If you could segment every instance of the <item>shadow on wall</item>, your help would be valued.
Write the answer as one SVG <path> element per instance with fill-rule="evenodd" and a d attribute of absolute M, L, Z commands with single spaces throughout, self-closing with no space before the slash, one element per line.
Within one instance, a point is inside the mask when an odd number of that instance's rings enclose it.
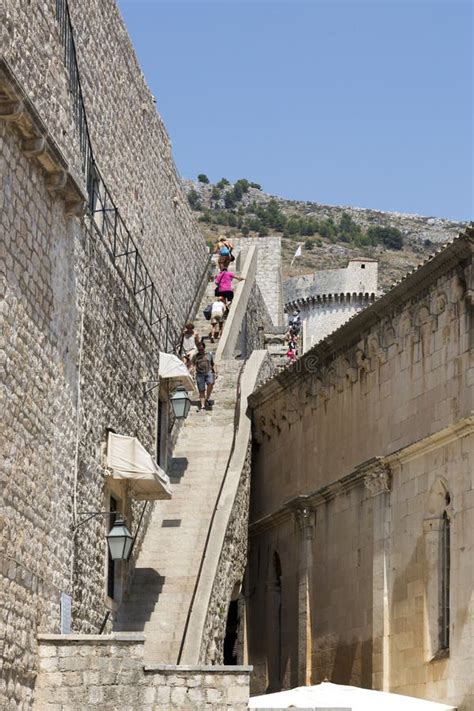
<path fill-rule="evenodd" d="M 133 616 L 126 614 L 126 632 L 136 632 L 143 631 L 146 623 L 150 619 L 163 588 L 166 580 L 165 576 L 160 575 L 157 571 L 151 568 L 135 568 L 132 589 L 126 596 L 124 601 L 129 610 L 134 596 L 137 595 L 139 604 L 133 605 Z M 118 631 L 122 628 L 119 617 L 117 627 Z M 154 593 L 149 596 L 143 593 L 150 590 Z"/>
<path fill-rule="evenodd" d="M 169 465 L 168 472 L 171 483 L 179 483 L 185 474 L 188 466 L 188 459 L 185 457 L 173 457 Z"/>
<path fill-rule="evenodd" d="M 330 681 L 334 683 L 344 684 L 348 685 L 355 684 L 364 688 L 372 688 L 372 644 L 370 640 L 362 641 L 355 639 L 350 643 L 337 644 L 332 673 Z"/>

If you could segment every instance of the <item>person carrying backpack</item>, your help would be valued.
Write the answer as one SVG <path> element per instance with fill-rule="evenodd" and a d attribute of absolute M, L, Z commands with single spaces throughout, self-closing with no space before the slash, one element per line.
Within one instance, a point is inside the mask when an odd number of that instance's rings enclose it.
<path fill-rule="evenodd" d="M 217 375 L 217 370 L 214 362 L 214 358 L 212 352 L 206 352 L 205 342 L 201 340 L 197 346 L 197 353 L 193 358 L 193 364 L 195 368 L 196 381 L 199 394 L 200 404 L 199 411 L 204 412 L 206 408 L 210 409 L 214 403 L 210 398 Z"/>
<path fill-rule="evenodd" d="M 229 266 L 230 262 L 234 260 L 232 253 L 233 247 L 232 243 L 227 238 L 222 236 L 219 240 L 215 248 L 214 253 L 218 255 L 218 265 L 219 269 L 227 268 Z"/>

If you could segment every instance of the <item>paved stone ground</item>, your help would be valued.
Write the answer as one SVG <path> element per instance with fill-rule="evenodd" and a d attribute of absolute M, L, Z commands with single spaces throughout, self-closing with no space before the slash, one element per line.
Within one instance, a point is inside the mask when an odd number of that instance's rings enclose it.
<path fill-rule="evenodd" d="M 176 663 L 209 526 L 210 521 L 228 459 L 233 438 L 237 380 L 242 361 L 230 361 L 222 364 L 213 395 L 215 403 L 212 411 L 199 412 L 193 407 L 180 432 L 169 471 L 173 486 L 172 500 L 157 502 L 138 560 L 131 589 L 119 614 L 118 629 L 130 631 L 143 631 L 145 635 L 145 663 Z M 195 324 L 200 335 L 209 335 L 209 324 L 202 316 L 202 310 L 213 298 L 214 285 L 210 283 L 206 291 Z M 205 340 L 209 350 L 215 350 L 217 345 Z"/>

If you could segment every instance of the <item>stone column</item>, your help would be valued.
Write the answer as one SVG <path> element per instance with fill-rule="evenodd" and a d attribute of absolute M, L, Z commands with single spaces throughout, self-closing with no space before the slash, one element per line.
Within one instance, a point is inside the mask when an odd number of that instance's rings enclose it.
<path fill-rule="evenodd" d="M 368 471 L 364 479 L 364 483 L 373 498 L 373 574 L 372 609 L 373 613 L 372 630 L 372 685 L 375 690 L 389 691 L 389 587 L 388 583 L 389 569 L 389 548 L 391 517 L 390 499 L 391 483 L 391 474 L 389 466 L 378 460 Z"/>
<path fill-rule="evenodd" d="M 298 685 L 310 685 L 312 681 L 312 636 L 311 621 L 310 588 L 312 574 L 313 556 L 312 544 L 315 519 L 315 510 L 303 505 L 295 510 L 294 514 L 298 528 L 299 541 L 298 556 L 298 618 L 297 622 L 298 630 Z"/>

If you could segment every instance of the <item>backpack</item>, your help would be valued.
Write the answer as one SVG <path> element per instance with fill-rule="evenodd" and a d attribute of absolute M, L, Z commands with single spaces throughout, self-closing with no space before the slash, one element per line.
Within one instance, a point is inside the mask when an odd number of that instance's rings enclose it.
<path fill-rule="evenodd" d="M 212 352 L 206 352 L 203 354 L 198 354 L 195 358 L 196 373 L 202 375 L 214 370 L 214 360 Z"/>
<path fill-rule="evenodd" d="M 220 249 L 220 255 L 223 256 L 228 256 L 230 253 L 230 251 L 228 247 L 226 246 L 222 246 Z"/>
<path fill-rule="evenodd" d="M 203 311 L 203 314 L 206 320 L 210 320 L 211 319 L 212 305 L 213 304 L 208 304 Z"/>

